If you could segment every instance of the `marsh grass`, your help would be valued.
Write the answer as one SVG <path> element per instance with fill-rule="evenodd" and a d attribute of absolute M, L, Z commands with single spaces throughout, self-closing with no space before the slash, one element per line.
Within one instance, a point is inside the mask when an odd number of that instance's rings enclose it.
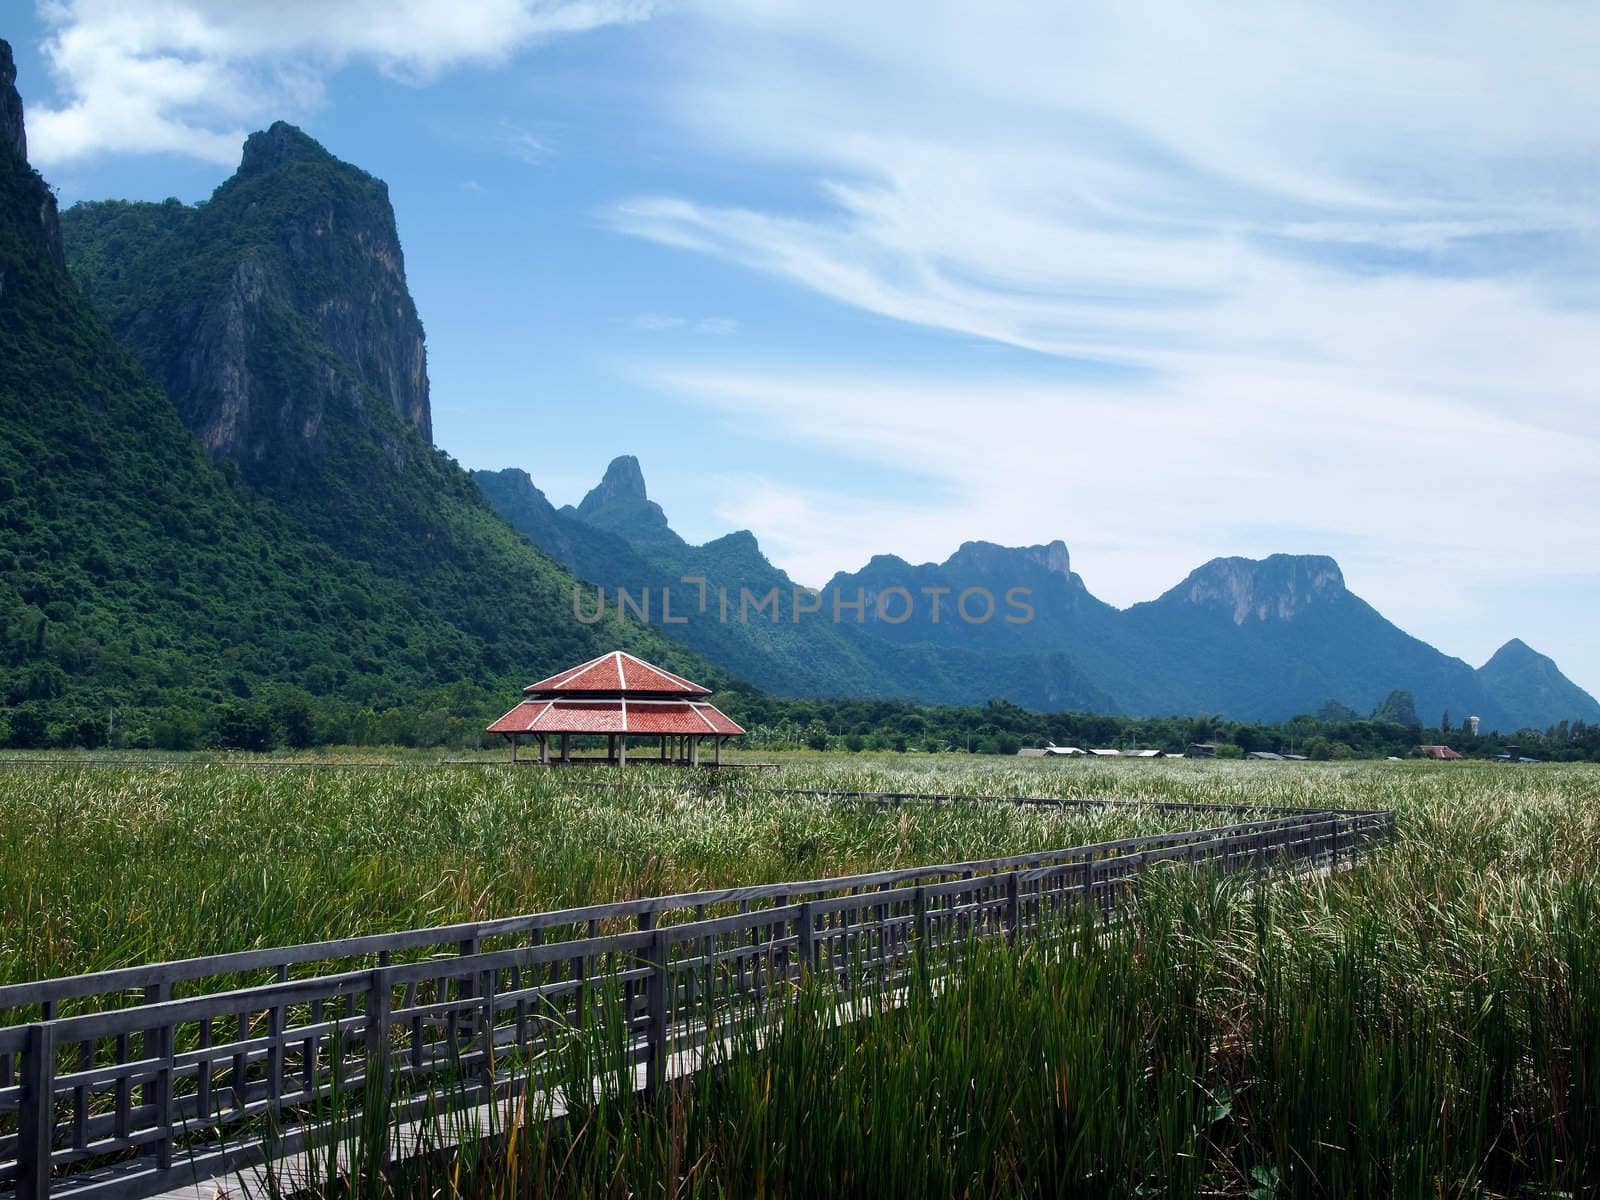
<path fill-rule="evenodd" d="M 556 1124 L 531 1100 L 494 1137 L 451 1148 L 444 1093 L 432 1152 L 385 1167 L 361 1151 L 282 1191 L 357 1197 L 710 1196 L 1600 1196 L 1600 771 L 1584 768 L 1511 769 L 1467 764 L 971 764 L 969 760 L 804 761 L 755 781 L 730 774 L 706 788 L 668 772 L 641 771 L 613 790 L 558 773 L 414 768 L 360 775 L 180 768 L 128 773 L 77 768 L 3 778 L 5 970 L 10 978 L 723 883 L 756 882 L 1031 850 L 1187 823 L 1150 810 L 1038 810 L 991 804 L 875 808 L 760 793 L 757 785 L 1395 809 L 1396 844 L 1352 871 L 1264 884 L 1167 872 L 1152 878 L 1125 927 L 1065 930 L 1055 943 L 973 946 L 948 986 L 912 989 L 866 1021 L 840 1021 L 836 997 L 809 986 L 786 996 L 775 1036 L 732 1028 L 707 1068 L 642 1103 L 606 1023 L 575 1031 L 560 1065 L 572 1111 Z"/>
<path fill-rule="evenodd" d="M 833 787 L 834 772 L 808 766 L 751 779 L 657 768 L 613 772 L 403 765 L 389 771 L 211 765 L 120 768 L 58 766 L 0 771 L 0 984 L 183 957 L 389 931 L 706 888 L 774 882 L 1027 852 L 1183 827 L 1187 817 L 1156 812 L 946 804 L 887 808 L 767 791 L 768 786 Z M 889 777 L 851 771 L 849 787 Z"/>
<path fill-rule="evenodd" d="M 1600 1186 L 1595 1048 L 1600 1036 L 1600 912 L 1591 882 L 1563 882 L 1546 898 L 1562 919 L 1510 941 L 1461 980 L 1459 948 L 1323 883 L 1293 880 L 1270 886 L 1169 872 L 1151 881 L 1127 926 L 1062 925 L 1048 941 L 963 947 L 959 972 L 933 965 L 929 984 L 882 996 L 869 1018 L 853 1020 L 835 992 L 806 985 L 786 996 L 773 1026 L 719 1029 L 704 1067 L 651 1103 L 632 1092 L 615 1021 L 574 1033 L 559 1073 L 568 1105 L 563 1120 L 549 1125 L 538 1103 L 514 1105 L 509 1127 L 456 1153 L 445 1144 L 377 1173 L 348 1172 L 313 1190 L 338 1197 L 725 1197 L 1233 1196 L 1264 1197 L 1594 1195 Z"/>

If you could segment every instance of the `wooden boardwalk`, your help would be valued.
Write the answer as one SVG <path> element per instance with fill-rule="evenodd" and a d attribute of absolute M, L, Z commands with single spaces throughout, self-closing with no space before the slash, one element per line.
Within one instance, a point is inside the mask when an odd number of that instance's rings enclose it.
<path fill-rule="evenodd" d="M 471 1129 L 517 1095 L 553 1096 L 553 1080 L 541 1076 L 580 1024 L 602 1018 L 646 1091 L 700 1062 L 708 1030 L 765 1019 L 773 997 L 808 975 L 851 1005 L 864 979 L 881 995 L 901 985 L 928 955 L 952 962 L 970 939 L 1036 937 L 1077 913 L 1114 921 L 1150 866 L 1168 862 L 1227 872 L 1307 871 L 1343 865 L 1392 837 L 1392 813 L 1325 810 L 1260 813 L 1199 804 L 1196 814 L 1232 810 L 1233 823 L 1020 856 L 644 899 L 450 926 L 163 963 L 0 988 L 0 1188 L 36 1200 L 52 1195 L 123 1200 L 202 1186 L 209 1198 L 254 1162 L 296 1155 L 339 1134 L 317 1116 L 338 1103 L 348 1115 L 369 1084 L 389 1097 L 402 1131 L 448 1098 Z M 840 798 L 876 803 L 972 801 L 970 797 L 846 795 Z"/>

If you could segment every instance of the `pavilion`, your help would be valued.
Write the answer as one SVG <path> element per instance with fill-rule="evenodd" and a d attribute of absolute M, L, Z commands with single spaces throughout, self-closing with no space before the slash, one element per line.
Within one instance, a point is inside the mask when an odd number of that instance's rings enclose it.
<path fill-rule="evenodd" d="M 697 767 L 704 738 L 713 738 L 713 763 L 720 766 L 722 743 L 746 732 L 707 700 L 711 690 L 622 651 L 614 651 L 527 686 L 524 701 L 486 728 L 507 737 L 515 763 L 520 739 L 527 734 L 537 738 L 540 764 L 602 761 L 625 766 L 630 735 L 659 738 L 659 761 Z M 573 734 L 607 736 L 609 749 L 604 760 L 571 758 L 570 739 Z M 552 735 L 559 735 L 559 755 L 552 759 Z"/>

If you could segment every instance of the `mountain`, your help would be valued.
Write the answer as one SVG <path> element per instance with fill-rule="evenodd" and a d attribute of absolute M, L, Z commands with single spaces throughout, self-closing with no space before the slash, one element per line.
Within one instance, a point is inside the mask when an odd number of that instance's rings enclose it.
<path fill-rule="evenodd" d="M 1338 564 L 1329 557 L 1274 555 L 1262 560 L 1222 558 L 1206 563 L 1156 600 L 1132 606 L 1124 615 L 1132 629 L 1158 647 L 1175 712 L 1205 708 L 1238 719 L 1273 720 L 1317 709 L 1331 698 L 1364 713 L 1374 710 L 1393 689 L 1410 690 L 1420 713 L 1431 723 L 1445 711 L 1479 713 L 1487 727 L 1506 727 L 1512 716 L 1486 690 L 1470 666 L 1401 631 L 1347 587 Z"/>
<path fill-rule="evenodd" d="M 152 377 L 200 443 L 304 532 L 385 581 L 400 595 L 399 610 L 427 615 L 453 633 L 449 643 L 395 645 L 390 652 L 443 678 L 477 682 L 536 676 L 619 645 L 713 684 L 728 677 L 648 626 L 610 614 L 597 625 L 575 619 L 572 576 L 500 519 L 468 474 L 432 445 L 424 333 L 407 288 L 401 247 L 385 184 L 330 154 L 302 131 L 280 122 L 248 138 L 238 171 L 200 205 L 107 202 L 76 205 L 62 219 L 68 263 L 86 298 Z"/>
<path fill-rule="evenodd" d="M 626 455 L 611 462 L 601 482 L 576 505 L 555 509 L 524 470 L 475 471 L 480 487 L 508 522 L 585 579 L 603 588 L 614 606 L 620 588 L 636 603 L 647 590 L 652 601 L 651 618 L 665 632 L 759 687 L 779 695 L 903 699 L 940 703 L 981 703 L 995 696 L 1018 697 L 1035 707 L 1112 710 L 1112 697 L 1088 684 L 1065 655 L 1004 647 L 998 651 L 978 641 L 956 646 L 908 644 L 875 635 L 876 618 L 870 596 L 859 609 L 843 604 L 836 620 L 829 590 L 818 596 L 769 563 L 751 532 L 738 531 L 696 547 L 673 532 L 660 506 L 649 500 L 638 460 Z M 668 595 L 668 622 L 660 603 Z M 817 608 L 796 616 L 796 606 Z"/>
<path fill-rule="evenodd" d="M 612 460 L 599 484 L 588 493 L 576 508 L 566 507 L 561 512 L 597 529 L 617 534 L 630 541 L 659 542 L 680 546 L 685 543 L 669 527 L 668 520 L 660 505 L 649 500 L 641 467 L 636 457 L 625 455 Z"/>
<path fill-rule="evenodd" d="M 312 536 L 211 459 L 184 426 L 172 404 L 84 301 L 65 270 L 54 197 L 23 156 L 26 141 L 9 45 L 0 42 L 0 372 L 0 691 L 6 700 L 0 739 L 24 747 L 55 739 L 93 744 L 106 738 L 111 721 L 125 733 L 181 745 L 223 703 L 299 696 L 358 709 L 394 696 L 416 696 L 457 676 L 453 663 L 475 663 L 482 655 L 470 638 L 414 605 L 404 590 Z"/>
<path fill-rule="evenodd" d="M 676 535 L 661 507 L 650 501 L 638 460 L 625 455 L 578 505 L 555 509 L 525 471 L 475 472 L 475 478 L 504 518 L 587 580 L 612 590 L 673 587 L 672 611 L 689 617 L 672 635 L 776 694 L 899 697 L 966 705 L 1000 697 L 1035 709 L 1152 715 L 1205 712 L 1242 720 L 1274 721 L 1314 712 L 1373 713 L 1404 691 L 1427 722 L 1445 713 L 1480 716 L 1485 729 L 1540 726 L 1593 711 L 1595 702 L 1538 655 L 1510 653 L 1478 671 L 1405 633 L 1348 589 L 1337 562 L 1323 555 L 1215 559 L 1155 600 L 1119 610 L 1092 595 L 1061 541 L 1018 548 L 968 541 L 942 563 L 913 564 L 891 554 L 877 555 L 858 571 L 839 573 L 822 588 L 815 612 L 793 619 L 793 581 L 768 562 L 747 530 L 696 548 Z M 738 620 L 740 588 L 758 595 L 775 586 L 783 598 L 780 622 Z M 730 623 L 697 608 L 698 591 L 674 583 L 682 575 L 705 577 L 709 594 L 731 596 Z"/>
<path fill-rule="evenodd" d="M 1545 729 L 1563 720 L 1582 720 L 1591 724 L 1600 723 L 1600 703 L 1562 674 L 1553 660 L 1514 638 L 1503 645 L 1477 672 L 1483 686 L 1516 716 L 1516 723 L 1505 728 L 1527 727 Z"/>

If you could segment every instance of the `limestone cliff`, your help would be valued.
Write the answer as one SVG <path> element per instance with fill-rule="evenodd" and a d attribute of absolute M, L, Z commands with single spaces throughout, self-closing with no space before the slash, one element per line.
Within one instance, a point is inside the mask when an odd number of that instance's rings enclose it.
<path fill-rule="evenodd" d="M 302 131 L 281 122 L 247 139 L 240 168 L 205 205 L 104 203 L 77 205 L 65 215 L 74 274 L 116 332 L 167 391 L 186 423 L 212 454 L 236 461 L 245 477 L 260 485 L 298 479 L 330 452 L 331 426 L 351 425 L 399 467 L 406 458 L 405 425 L 432 442 L 423 329 L 407 287 L 402 253 L 386 186 L 368 174 L 338 160 Z"/>
<path fill-rule="evenodd" d="M 56 200 L 48 186 L 28 166 L 28 154 L 22 100 L 16 88 L 16 70 L 11 47 L 6 41 L 0 39 L 0 153 L 13 157 L 33 179 L 27 204 L 26 230 L 29 237 L 58 269 L 65 266 Z M 4 270 L 0 267 L 0 289 L 4 288 Z"/>

